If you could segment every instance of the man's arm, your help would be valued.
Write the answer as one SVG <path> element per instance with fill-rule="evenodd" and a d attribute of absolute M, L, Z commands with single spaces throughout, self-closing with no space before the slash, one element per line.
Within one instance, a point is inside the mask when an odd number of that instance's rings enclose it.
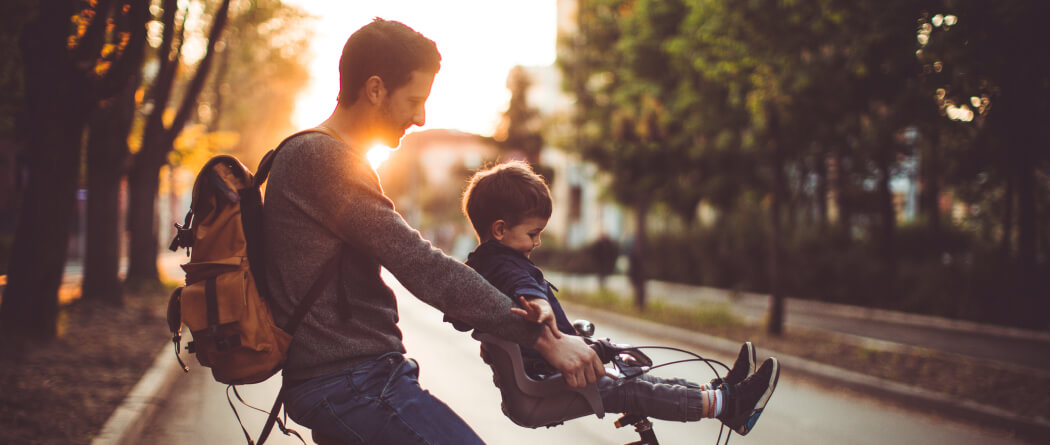
<path fill-rule="evenodd" d="M 515 307 L 511 308 L 512 312 L 531 322 L 547 326 L 551 331 L 555 337 L 559 338 L 563 335 L 558 329 L 555 315 L 553 309 L 546 298 L 528 297 L 521 295 L 519 298 L 521 308 Z"/>
<path fill-rule="evenodd" d="M 605 369 L 596 353 L 579 337 L 573 336 L 563 336 L 557 339 L 548 329 L 544 329 L 532 348 L 538 351 L 544 359 L 562 373 L 567 384 L 572 387 L 582 388 L 595 382 L 605 374 Z"/>
<path fill-rule="evenodd" d="M 509 312 L 514 303 L 469 267 L 436 249 L 405 222 L 382 191 L 378 178 L 360 154 L 349 154 L 345 145 L 321 135 L 301 136 L 312 140 L 291 156 L 283 151 L 277 166 L 300 172 L 282 190 L 301 210 L 355 250 L 367 255 L 389 270 L 416 297 L 440 310 L 481 330 L 526 346 L 532 344 L 543 328 Z"/>

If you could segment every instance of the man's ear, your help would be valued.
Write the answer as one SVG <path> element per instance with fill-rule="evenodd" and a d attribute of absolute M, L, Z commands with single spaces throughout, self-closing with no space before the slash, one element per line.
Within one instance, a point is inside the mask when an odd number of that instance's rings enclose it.
<path fill-rule="evenodd" d="M 493 238 L 499 241 L 501 241 L 505 235 L 507 227 L 505 220 L 500 219 L 493 222 L 490 229 L 490 232 Z"/>
<path fill-rule="evenodd" d="M 387 91 L 383 80 L 378 76 L 373 75 L 367 79 L 363 87 L 365 97 L 367 98 L 372 105 L 378 105 L 385 98 Z"/>

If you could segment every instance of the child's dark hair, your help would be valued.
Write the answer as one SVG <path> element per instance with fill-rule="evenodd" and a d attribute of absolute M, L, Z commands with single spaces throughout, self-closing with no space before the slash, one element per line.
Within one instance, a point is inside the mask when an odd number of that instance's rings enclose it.
<path fill-rule="evenodd" d="M 470 180 L 463 196 L 462 203 L 463 211 L 470 221 L 480 240 L 489 239 L 492 225 L 497 220 L 504 220 L 509 226 L 513 226 L 530 217 L 549 218 L 552 212 L 552 201 L 549 189 L 543 178 L 534 172 L 527 162 L 521 161 L 511 161 L 477 171 Z"/>
<path fill-rule="evenodd" d="M 348 105 L 356 101 L 359 90 L 372 75 L 380 77 L 388 90 L 393 91 L 407 83 L 410 79 L 413 71 L 436 73 L 440 68 L 441 57 L 434 42 L 411 28 L 399 22 L 375 18 L 372 22 L 353 33 L 345 43 L 339 64 L 340 82 L 340 91 L 337 99 L 340 104 Z"/>

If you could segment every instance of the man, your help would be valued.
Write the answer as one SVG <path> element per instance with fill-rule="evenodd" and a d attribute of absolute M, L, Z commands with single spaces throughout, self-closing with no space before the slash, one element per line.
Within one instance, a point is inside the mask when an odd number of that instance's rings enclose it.
<path fill-rule="evenodd" d="M 441 61 L 435 43 L 401 23 L 376 19 L 349 37 L 340 60 L 340 90 L 336 109 L 322 125 L 327 134 L 309 133 L 290 139 L 275 160 L 266 189 L 264 231 L 267 253 L 266 271 L 274 300 L 275 318 L 283 325 L 329 260 L 339 261 L 337 278 L 329 282 L 295 334 L 284 373 L 285 407 L 295 422 L 347 443 L 394 444 L 422 443 L 474 444 L 483 442 L 452 410 L 418 386 L 416 361 L 404 358 L 395 297 L 380 277 L 380 267 L 387 267 L 417 298 L 478 329 L 535 349 L 563 373 L 571 386 L 586 386 L 605 374 L 598 357 L 577 337 L 554 335 L 550 330 L 511 313 L 512 302 L 469 268 L 432 247 L 395 212 L 363 152 L 377 142 L 396 148 L 407 127 L 425 124 L 425 104 Z"/>

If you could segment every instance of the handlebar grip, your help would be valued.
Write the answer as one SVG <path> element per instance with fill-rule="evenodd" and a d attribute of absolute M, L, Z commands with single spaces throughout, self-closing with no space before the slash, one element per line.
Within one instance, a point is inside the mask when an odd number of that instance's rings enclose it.
<path fill-rule="evenodd" d="M 597 342 L 589 343 L 589 346 L 598 356 L 602 363 L 608 363 L 611 361 L 611 357 L 607 357 L 606 349 L 601 343 Z"/>

